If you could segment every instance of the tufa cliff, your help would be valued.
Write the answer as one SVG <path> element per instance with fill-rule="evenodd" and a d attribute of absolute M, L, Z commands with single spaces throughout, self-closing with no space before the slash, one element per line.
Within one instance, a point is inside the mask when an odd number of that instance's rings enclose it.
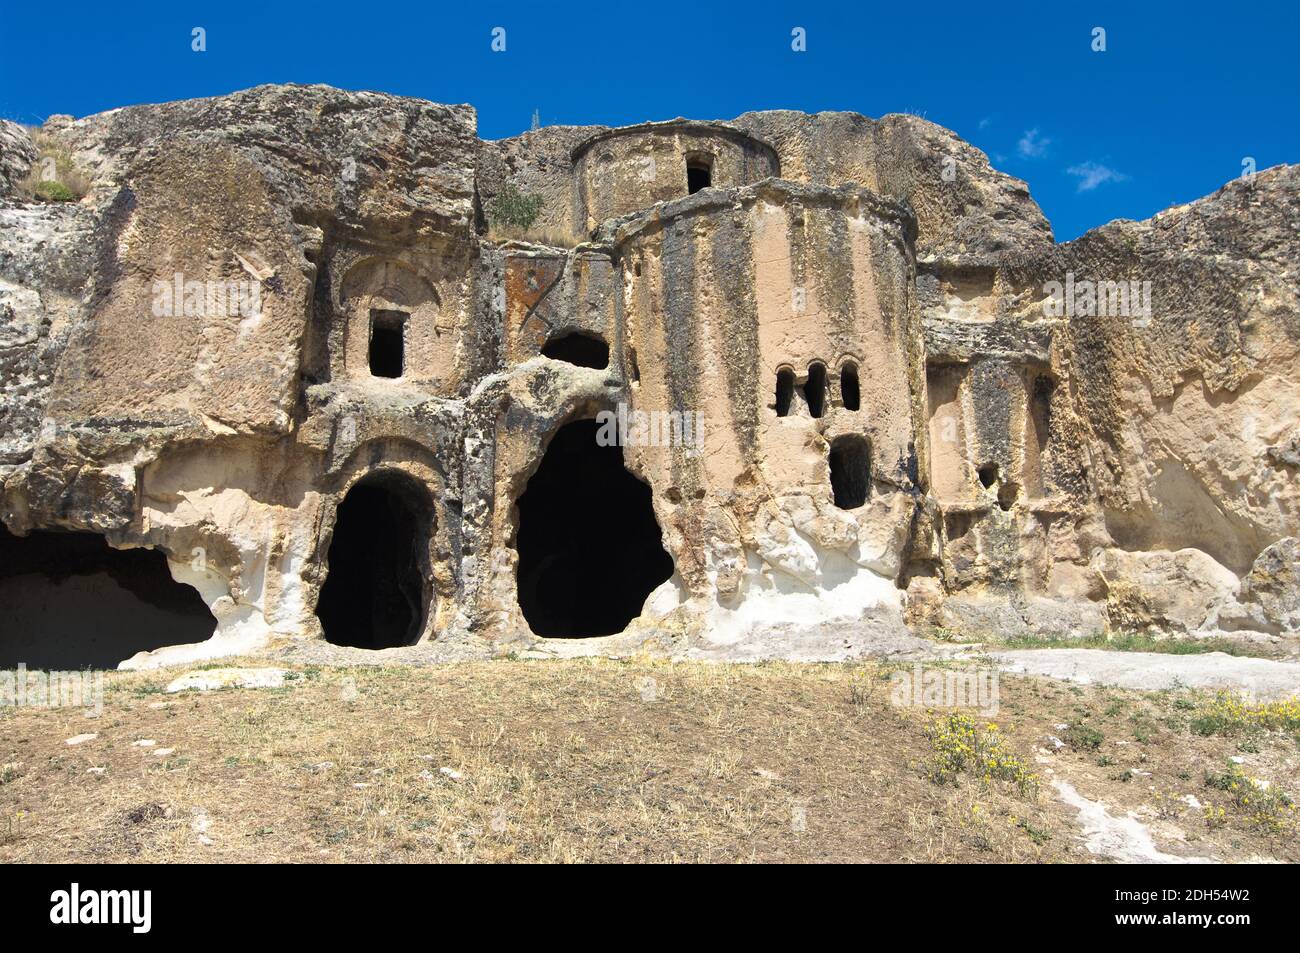
<path fill-rule="evenodd" d="M 1300 628 L 1300 168 L 1277 166 L 1145 222 L 1117 221 L 1061 246 L 1026 189 L 953 134 L 917 117 L 758 112 L 727 122 L 673 120 L 623 128 L 549 127 L 495 143 L 478 139 L 474 109 L 317 86 L 265 86 L 219 98 L 124 108 L 79 120 L 54 116 L 39 131 L 0 125 L 0 664 L 141 666 L 321 640 L 365 650 L 411 646 L 433 658 L 642 650 L 699 657 L 831 659 L 908 647 L 933 628 L 1003 636 L 1145 631 L 1172 636 L 1294 641 Z"/>

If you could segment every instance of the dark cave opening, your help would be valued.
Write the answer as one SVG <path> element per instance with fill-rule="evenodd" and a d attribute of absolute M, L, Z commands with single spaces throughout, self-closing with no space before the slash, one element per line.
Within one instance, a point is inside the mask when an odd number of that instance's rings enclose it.
<path fill-rule="evenodd" d="M 848 411 L 856 411 L 860 409 L 860 389 L 857 365 L 849 361 L 842 366 L 840 386 L 842 406 Z"/>
<path fill-rule="evenodd" d="M 792 406 L 795 381 L 793 369 L 783 368 L 777 372 L 775 403 L 775 410 L 778 417 L 784 417 L 789 415 Z"/>
<path fill-rule="evenodd" d="M 608 366 L 609 356 L 609 345 L 599 336 L 581 332 L 572 332 L 549 340 L 542 349 L 543 356 L 587 368 L 604 369 Z"/>
<path fill-rule="evenodd" d="M 432 505 L 424 488 L 405 476 L 383 472 L 365 478 L 350 489 L 338 508 L 334 531 L 328 553 L 328 574 L 319 596 L 317 611 L 327 641 L 337 645 L 374 649 L 413 645 L 420 637 L 428 595 L 427 551 L 432 529 Z"/>
<path fill-rule="evenodd" d="M 624 469 L 622 447 L 597 445 L 598 422 L 588 419 L 569 423 L 556 432 L 540 465 L 518 502 L 518 589 L 520 608 L 535 635 L 570 639 L 619 633 L 640 613 L 649 594 L 672 575 L 673 560 L 663 547 L 661 531 L 653 513 L 651 488 Z"/>
<path fill-rule="evenodd" d="M 1056 384 L 1051 378 L 1040 376 L 1033 380 L 1031 390 L 1030 416 L 1037 446 L 1041 452 L 1045 452 L 1049 445 L 1051 426 L 1051 407 Z"/>
<path fill-rule="evenodd" d="M 814 363 L 808 367 L 808 375 L 804 390 L 804 395 L 812 418 L 821 418 L 824 414 L 827 383 L 827 375 L 825 365 L 818 363 Z"/>
<path fill-rule="evenodd" d="M 831 444 L 829 454 L 830 476 L 835 506 L 844 509 L 852 509 L 862 506 L 869 499 L 871 478 L 870 445 L 865 438 L 855 435 L 837 437 Z"/>
<path fill-rule="evenodd" d="M 711 187 L 712 167 L 711 157 L 692 157 L 687 159 L 687 176 L 688 194 L 694 194 L 704 189 Z"/>
<path fill-rule="evenodd" d="M 30 669 L 74 670 L 86 668 L 114 668 L 137 653 L 172 645 L 202 642 L 211 636 L 217 623 L 194 587 L 173 580 L 163 551 L 143 549 L 115 550 L 98 533 L 37 531 L 19 538 L 0 524 L 0 668 L 11 669 L 22 663 Z"/>
<path fill-rule="evenodd" d="M 372 310 L 371 335 L 369 346 L 369 365 L 371 374 L 376 377 L 399 378 L 404 374 L 404 332 L 406 320 L 408 316 L 405 312 Z"/>

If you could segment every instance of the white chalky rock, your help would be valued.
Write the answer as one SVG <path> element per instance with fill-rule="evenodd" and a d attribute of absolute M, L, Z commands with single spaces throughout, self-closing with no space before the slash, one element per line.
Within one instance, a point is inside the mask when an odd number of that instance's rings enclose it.
<path fill-rule="evenodd" d="M 264 667 L 262 668 L 223 668 L 188 672 L 174 680 L 168 685 L 166 691 L 172 693 L 189 690 L 206 691 L 234 688 L 278 688 L 284 685 L 285 669 Z"/>

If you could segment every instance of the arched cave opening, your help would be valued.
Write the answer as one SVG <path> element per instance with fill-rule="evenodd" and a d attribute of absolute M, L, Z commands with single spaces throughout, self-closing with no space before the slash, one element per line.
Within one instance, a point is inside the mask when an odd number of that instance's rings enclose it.
<path fill-rule="evenodd" d="M 542 349 L 543 356 L 587 368 L 604 369 L 609 365 L 609 348 L 607 343 L 597 335 L 581 332 L 571 332 L 549 340 Z"/>
<path fill-rule="evenodd" d="M 820 363 L 812 363 L 808 369 L 808 375 L 804 390 L 804 395 L 812 418 L 819 418 L 824 415 L 827 383 L 826 367 Z"/>
<path fill-rule="evenodd" d="M 403 474 L 384 472 L 365 477 L 350 489 L 338 507 L 334 532 L 327 555 L 328 571 L 316 608 L 326 639 L 333 644 L 368 649 L 381 649 L 415 644 L 422 630 L 429 593 L 428 549 L 433 523 L 432 504 L 424 487 Z"/>
<path fill-rule="evenodd" d="M 540 465 L 518 502 L 518 589 L 520 608 L 535 635 L 570 639 L 619 633 L 640 613 L 649 594 L 672 575 L 673 560 L 663 547 L 661 531 L 653 513 L 651 488 L 624 469 L 622 447 L 597 445 L 598 422 L 588 419 L 569 423 L 555 433 Z"/>
<path fill-rule="evenodd" d="M 783 368 L 778 371 L 776 381 L 775 410 L 778 417 L 784 417 L 789 415 L 792 406 L 795 382 L 794 371 L 788 368 Z"/>
<path fill-rule="evenodd" d="M 137 653 L 171 645 L 201 642 L 211 636 L 217 624 L 197 590 L 173 579 L 162 551 L 143 549 L 115 550 L 97 533 L 37 531 L 19 538 L 0 524 L 0 669 L 11 669 L 22 663 L 29 669 L 66 670 L 114 668 Z"/>
<path fill-rule="evenodd" d="M 841 377 L 840 386 L 842 407 L 846 410 L 855 411 L 860 410 L 860 389 L 857 365 L 852 362 L 846 362 L 841 369 Z"/>
<path fill-rule="evenodd" d="M 865 438 L 857 435 L 847 435 L 836 438 L 831 444 L 829 455 L 830 476 L 835 506 L 844 509 L 854 509 L 865 504 L 870 494 L 871 475 L 870 444 Z"/>

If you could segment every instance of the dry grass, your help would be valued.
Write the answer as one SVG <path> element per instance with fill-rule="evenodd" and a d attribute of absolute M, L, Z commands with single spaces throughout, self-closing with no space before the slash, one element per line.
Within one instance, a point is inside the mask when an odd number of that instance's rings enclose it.
<path fill-rule="evenodd" d="M 526 228 L 508 225 L 492 224 L 489 228 L 487 239 L 497 242 L 502 242 L 512 240 L 529 242 L 559 248 L 571 249 L 589 240 L 587 236 L 559 226 L 533 225 Z"/>
<path fill-rule="evenodd" d="M 1204 780 L 1238 750 L 1238 739 L 1194 735 L 1187 726 L 1200 696 L 1095 690 L 1026 678 L 1003 677 L 998 728 L 1004 744 L 1044 778 L 1036 793 L 967 777 L 937 785 L 926 770 L 933 753 L 926 731 L 937 714 L 889 705 L 888 669 L 824 665 L 733 665 L 631 661 L 525 662 L 504 660 L 423 668 L 298 668 L 286 688 L 164 695 L 159 690 L 175 673 L 110 673 L 104 712 L 94 721 L 71 709 L 0 709 L 0 862 L 43 861 L 378 861 L 979 861 L 1002 862 L 1086 861 L 1072 811 L 1056 800 L 1049 780 L 1067 777 L 1084 795 L 1145 817 L 1162 849 L 1240 859 L 1256 855 L 1297 860 L 1294 835 L 1260 830 L 1231 810 L 1217 828 L 1179 800 L 1189 793 L 1212 805 L 1224 800 Z M 1285 735 L 1256 738 L 1250 769 L 1296 790 L 1296 742 Z M 1103 733 L 1098 748 L 1047 754 L 1042 745 L 1056 723 L 1086 721 Z M 71 748 L 63 740 L 90 730 L 97 739 Z"/>
<path fill-rule="evenodd" d="M 28 127 L 27 131 L 39 154 L 29 173 L 19 184 L 19 189 L 30 198 L 46 201 L 78 201 L 90 191 L 92 183 L 91 177 L 77 165 L 68 151 L 53 135 L 38 128 Z M 54 175 L 48 174 L 52 162 Z"/>
<path fill-rule="evenodd" d="M 1233 656 L 1265 658 L 1289 658 L 1292 653 L 1282 644 L 1259 643 L 1236 639 L 1156 636 L 1148 633 L 1122 633 L 1078 637 L 1025 635 L 1002 639 L 982 638 L 974 639 L 952 630 L 934 627 L 927 633 L 937 641 L 961 643 L 977 643 L 990 649 L 998 648 L 1015 649 L 1081 648 L 1180 655 L 1192 655 L 1219 652 Z"/>

